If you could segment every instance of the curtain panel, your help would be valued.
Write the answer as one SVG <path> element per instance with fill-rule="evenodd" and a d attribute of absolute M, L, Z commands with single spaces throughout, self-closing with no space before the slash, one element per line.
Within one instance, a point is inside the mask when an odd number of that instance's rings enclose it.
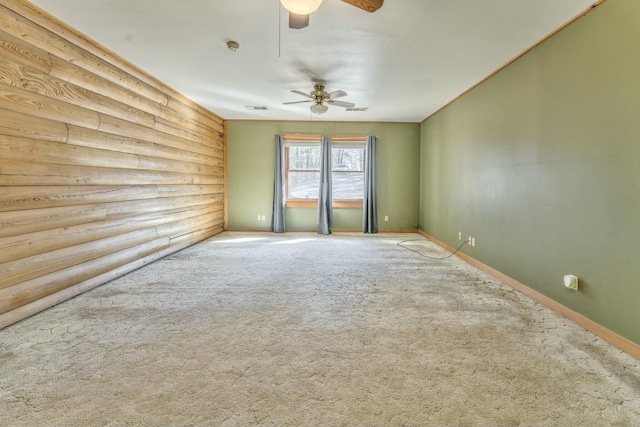
<path fill-rule="evenodd" d="M 280 135 L 275 135 L 275 142 L 276 150 L 275 157 L 274 180 L 273 203 L 272 214 L 270 231 L 277 233 L 285 233 L 285 208 L 284 185 L 284 176 L 285 172 L 284 157 L 284 138 Z"/>
<path fill-rule="evenodd" d="M 363 233 L 378 233 L 376 190 L 376 180 L 375 182 L 376 170 L 375 166 L 376 160 L 376 151 L 375 153 L 376 140 L 376 136 L 367 136 L 365 150 L 364 181 L 363 212 Z"/>
<path fill-rule="evenodd" d="M 327 136 L 323 136 L 321 140 L 321 153 L 320 176 L 320 181 L 318 202 L 317 223 L 317 234 L 331 234 L 333 218 L 332 201 L 332 179 L 331 144 L 331 138 Z"/>

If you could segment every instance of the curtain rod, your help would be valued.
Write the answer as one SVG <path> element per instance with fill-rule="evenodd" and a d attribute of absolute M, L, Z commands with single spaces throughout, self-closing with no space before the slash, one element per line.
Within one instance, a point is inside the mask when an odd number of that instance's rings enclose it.
<path fill-rule="evenodd" d="M 319 134 L 283 134 L 284 141 L 319 141 L 323 135 Z M 331 137 L 332 141 L 343 142 L 364 142 L 366 139 L 366 135 L 326 135 Z"/>

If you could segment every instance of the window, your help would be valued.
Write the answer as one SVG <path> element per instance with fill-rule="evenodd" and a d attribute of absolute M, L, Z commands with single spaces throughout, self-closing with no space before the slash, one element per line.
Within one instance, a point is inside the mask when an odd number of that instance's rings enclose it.
<path fill-rule="evenodd" d="M 364 146 L 359 146 L 353 147 L 335 146 L 332 149 L 332 187 L 334 200 L 357 200 L 362 201 L 364 190 Z"/>
<path fill-rule="evenodd" d="M 321 152 L 319 143 L 311 142 L 298 143 L 294 142 L 288 142 L 285 148 L 285 193 L 287 206 L 294 207 L 313 207 L 317 205 L 320 175 Z M 360 142 L 338 143 L 332 143 L 332 169 L 333 207 L 338 208 L 352 207 L 357 208 L 362 207 L 362 200 L 364 192 L 364 144 Z"/>
<path fill-rule="evenodd" d="M 286 163 L 286 195 L 287 201 L 292 200 L 317 200 L 318 194 L 318 188 L 320 177 L 320 171 L 321 153 L 319 145 L 304 145 L 302 146 L 293 145 L 285 147 Z"/>

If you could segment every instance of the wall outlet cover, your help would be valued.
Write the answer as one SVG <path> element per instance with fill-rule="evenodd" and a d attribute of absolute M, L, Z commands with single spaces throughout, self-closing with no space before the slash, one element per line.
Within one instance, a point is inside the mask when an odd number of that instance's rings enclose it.
<path fill-rule="evenodd" d="M 564 285 L 569 289 L 578 291 L 578 277 L 574 275 L 565 275 L 564 278 Z"/>

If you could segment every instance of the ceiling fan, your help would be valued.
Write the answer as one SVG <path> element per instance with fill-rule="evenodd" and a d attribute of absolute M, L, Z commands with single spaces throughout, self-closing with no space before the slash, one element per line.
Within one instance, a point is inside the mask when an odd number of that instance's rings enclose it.
<path fill-rule="evenodd" d="M 289 11 L 289 28 L 295 29 L 299 29 L 309 26 L 309 15 L 317 10 L 323 0 L 280 0 L 281 4 Z M 383 4 L 383 0 L 341 0 L 344 2 L 361 9 L 372 13 L 378 10 Z"/>
<path fill-rule="evenodd" d="M 315 114 L 324 114 L 328 109 L 327 105 L 338 106 L 346 108 L 353 108 L 356 104 L 341 101 L 337 101 L 334 99 L 346 96 L 348 94 L 342 90 L 338 90 L 328 93 L 324 90 L 324 85 L 317 83 L 314 86 L 314 90 L 309 94 L 295 90 L 290 91 L 311 99 L 309 100 L 289 102 L 285 102 L 284 105 L 287 105 L 312 102 L 314 103 L 310 108 L 311 112 Z"/>

